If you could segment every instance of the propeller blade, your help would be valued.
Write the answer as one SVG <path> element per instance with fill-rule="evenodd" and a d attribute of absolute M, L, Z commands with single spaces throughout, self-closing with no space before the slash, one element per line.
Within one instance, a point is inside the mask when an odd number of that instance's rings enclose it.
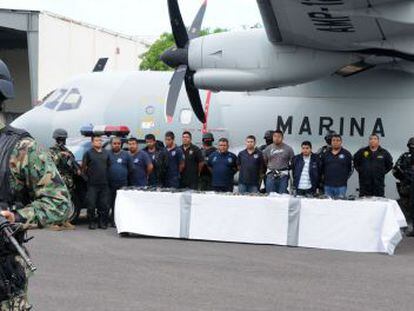
<path fill-rule="evenodd" d="M 205 114 L 204 110 L 199 91 L 195 86 L 194 84 L 193 77 L 194 73 L 189 71 L 188 71 L 185 77 L 185 82 L 187 94 L 191 105 L 194 112 L 197 117 L 201 123 L 205 123 Z"/>
<path fill-rule="evenodd" d="M 184 81 L 187 70 L 187 66 L 186 65 L 182 65 L 177 68 L 172 77 L 170 82 L 170 86 L 167 99 L 166 108 L 166 113 L 167 123 L 171 123 L 173 118 L 177 103 L 178 97 L 180 93 L 183 82 Z"/>
<path fill-rule="evenodd" d="M 189 31 L 188 35 L 190 40 L 195 38 L 199 37 L 201 28 L 206 10 L 207 6 L 207 0 L 205 0 L 199 10 L 189 30 Z"/>
<path fill-rule="evenodd" d="M 183 21 L 179 6 L 177 0 L 168 0 L 168 6 L 171 26 L 176 45 L 179 48 L 184 48 L 187 44 L 189 40 L 187 30 Z"/>
<path fill-rule="evenodd" d="M 168 0 L 168 7 L 171 25 L 176 47 L 166 50 L 161 56 L 162 61 L 171 67 L 177 67 L 177 68 L 170 82 L 170 87 L 167 100 L 166 109 L 166 116 L 168 124 L 172 122 L 182 84 L 185 80 L 187 94 L 192 107 L 195 114 L 200 121 L 204 124 L 206 118 L 199 91 L 195 86 L 193 79 L 194 72 L 191 72 L 188 68 L 188 46 L 189 40 L 199 36 L 207 5 L 207 0 L 204 1 L 197 14 L 188 33 L 184 23 L 182 17 L 178 3 L 178 0 Z"/>

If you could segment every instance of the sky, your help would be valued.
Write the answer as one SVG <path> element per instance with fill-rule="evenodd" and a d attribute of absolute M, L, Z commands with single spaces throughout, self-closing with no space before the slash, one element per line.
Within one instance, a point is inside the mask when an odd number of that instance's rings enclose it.
<path fill-rule="evenodd" d="M 151 37 L 157 37 L 162 33 L 170 30 L 167 5 L 167 0 L 0 0 L 0 8 L 25 9 L 45 10 L 77 20 L 105 28 L 128 35 L 135 35 Z M 261 22 L 260 16 L 256 0 L 209 0 L 203 27 L 215 28 L 218 27 L 232 29 L 238 29 L 244 26 L 252 26 Z M 203 0 L 179 0 L 185 24 L 190 25 Z"/>

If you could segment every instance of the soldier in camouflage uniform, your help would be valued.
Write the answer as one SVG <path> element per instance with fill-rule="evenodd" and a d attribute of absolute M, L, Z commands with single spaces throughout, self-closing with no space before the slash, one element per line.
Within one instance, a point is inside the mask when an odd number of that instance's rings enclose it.
<path fill-rule="evenodd" d="M 213 134 L 211 133 L 204 133 L 202 139 L 202 143 L 203 145 L 201 149 L 202 154 L 204 161 L 200 174 L 199 185 L 199 189 L 202 191 L 212 191 L 212 175 L 207 165 L 209 156 L 216 151 L 217 151 L 217 148 L 213 146 L 214 138 Z"/>
<path fill-rule="evenodd" d="M 322 146 L 317 152 L 317 154 L 321 157 L 327 152 L 331 150 L 332 149 L 331 145 L 332 137 L 337 134 L 335 131 L 329 131 L 325 137 L 324 138 L 326 145 Z"/>
<path fill-rule="evenodd" d="M 273 135 L 275 131 L 273 130 L 267 130 L 264 135 L 263 139 L 265 140 L 265 144 L 261 145 L 258 149 L 262 152 L 270 145 L 273 143 Z"/>
<path fill-rule="evenodd" d="M 75 197 L 75 176 L 81 173 L 79 168 L 76 164 L 76 160 L 73 154 L 70 150 L 65 147 L 68 134 L 66 130 L 62 129 L 56 129 L 53 134 L 53 138 L 56 142 L 49 150 L 52 158 L 60 174 L 70 193 L 72 200 L 72 206 L 74 205 L 73 201 Z M 76 228 L 69 221 L 60 226 L 55 226 L 51 229 L 58 230 L 73 230 Z"/>
<path fill-rule="evenodd" d="M 75 158 L 72 152 L 65 147 L 68 135 L 65 129 L 56 129 L 53 134 L 53 138 L 56 142 L 50 149 L 50 153 L 53 160 L 60 174 L 66 185 L 71 192 L 75 189 L 74 176 L 80 174 L 79 170 L 75 164 L 74 161 Z"/>
<path fill-rule="evenodd" d="M 17 222 L 28 226 L 36 224 L 40 227 L 52 224 L 60 224 L 66 221 L 69 208 L 69 193 L 49 155 L 41 149 L 33 138 L 27 132 L 10 127 L 0 122 L 0 203 L 9 207 L 16 206 L 11 210 L 0 210 L 0 215 L 6 218 L 11 223 Z M 0 302 L 0 311 L 13 311 L 30 310 L 31 306 L 28 303 L 26 294 L 28 273 L 23 277 L 24 285 L 20 290 L 9 295 L 0 292 L 1 296 L 8 297 Z M 12 80 L 7 66 L 0 60 L 0 111 L 4 101 L 14 97 Z M 4 263 L 9 262 L 20 271 L 24 271 L 20 257 L 13 253 L 0 255 L 0 268 L 5 272 L 7 268 Z M 14 281 L 1 279 L 2 284 Z"/>
<path fill-rule="evenodd" d="M 414 137 L 409 139 L 407 146 L 409 149 L 409 151 L 404 153 L 400 156 L 393 169 L 393 174 L 397 181 L 397 189 L 400 196 L 399 203 L 405 214 L 408 219 L 411 220 L 413 227 L 406 235 L 414 238 Z"/>
<path fill-rule="evenodd" d="M 264 135 L 263 139 L 265 140 L 265 144 L 261 145 L 258 149 L 263 153 L 266 148 L 273 143 L 273 135 L 275 131 L 273 130 L 267 130 Z M 265 194 L 266 192 L 265 186 L 266 184 L 266 177 L 265 170 L 264 169 L 263 176 L 261 179 L 259 189 L 260 193 Z"/>

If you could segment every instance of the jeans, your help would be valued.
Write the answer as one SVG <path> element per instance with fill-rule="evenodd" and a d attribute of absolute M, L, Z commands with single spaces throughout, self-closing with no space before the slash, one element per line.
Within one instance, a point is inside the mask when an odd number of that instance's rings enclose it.
<path fill-rule="evenodd" d="M 258 187 L 257 185 L 253 185 L 239 184 L 238 186 L 238 190 L 240 194 L 251 193 L 258 193 L 259 191 Z"/>
<path fill-rule="evenodd" d="M 325 186 L 324 189 L 325 195 L 326 195 L 334 199 L 338 199 L 347 197 L 346 196 L 347 188 L 347 186 L 337 187 Z"/>
<path fill-rule="evenodd" d="M 275 192 L 281 194 L 288 194 L 288 189 L 287 191 L 289 180 L 289 176 L 284 176 L 276 177 L 271 174 L 268 174 L 266 178 L 266 192 L 268 193 Z"/>

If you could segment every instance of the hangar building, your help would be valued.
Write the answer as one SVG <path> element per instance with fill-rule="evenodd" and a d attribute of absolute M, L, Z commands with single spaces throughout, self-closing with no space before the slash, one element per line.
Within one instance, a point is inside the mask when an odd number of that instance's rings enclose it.
<path fill-rule="evenodd" d="M 105 70 L 112 71 L 137 70 L 140 62 L 139 56 L 146 51 L 149 45 L 144 39 L 124 35 L 57 15 L 46 11 L 28 11 L 22 10 L 0 9 L 0 58 L 7 63 L 14 79 L 16 91 L 16 97 L 12 105 L 6 105 L 5 116 L 8 121 L 30 109 L 41 101 L 45 96 L 58 87 L 72 76 L 92 71 L 99 58 L 109 58 Z"/>

